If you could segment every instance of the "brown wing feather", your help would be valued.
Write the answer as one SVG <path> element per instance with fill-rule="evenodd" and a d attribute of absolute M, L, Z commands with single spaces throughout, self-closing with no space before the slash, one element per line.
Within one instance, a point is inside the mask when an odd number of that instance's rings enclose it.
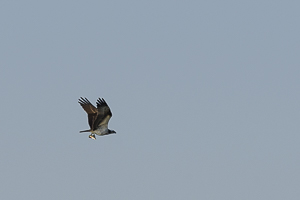
<path fill-rule="evenodd" d="M 108 122 L 112 115 L 112 113 L 109 107 L 103 98 L 99 98 L 97 101 L 97 105 L 98 115 L 95 121 L 94 122 L 93 128 L 94 126 L 94 128 L 98 127 L 98 126 L 103 124 L 108 123 Z"/>
<path fill-rule="evenodd" d="M 86 98 L 81 97 L 78 101 L 78 102 L 86 112 L 88 115 L 88 122 L 91 129 L 92 131 L 94 127 L 93 126 L 95 121 L 97 117 L 98 111 L 98 109 L 90 103 L 90 101 Z"/>

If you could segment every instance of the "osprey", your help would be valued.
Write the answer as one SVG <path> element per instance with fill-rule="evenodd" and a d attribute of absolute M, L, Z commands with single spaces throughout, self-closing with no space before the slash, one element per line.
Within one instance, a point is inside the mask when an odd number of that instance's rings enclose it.
<path fill-rule="evenodd" d="M 103 98 L 99 98 L 97 101 L 97 108 L 91 104 L 89 100 L 86 98 L 81 97 L 78 101 L 78 102 L 86 112 L 88 115 L 88 121 L 90 128 L 89 130 L 80 131 L 80 133 L 85 132 L 91 132 L 91 133 L 88 138 L 96 139 L 95 134 L 101 136 L 110 134 L 115 133 L 117 133 L 113 130 L 108 129 L 108 123 L 111 117 L 112 117 L 112 113 L 109 107 Z"/>

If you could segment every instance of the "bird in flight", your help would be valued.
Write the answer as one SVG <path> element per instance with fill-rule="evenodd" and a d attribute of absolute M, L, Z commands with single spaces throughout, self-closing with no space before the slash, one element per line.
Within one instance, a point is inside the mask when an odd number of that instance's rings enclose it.
<path fill-rule="evenodd" d="M 112 117 L 112 113 L 109 107 L 104 99 L 99 98 L 97 101 L 97 108 L 93 105 L 90 102 L 87 98 L 85 98 L 81 97 L 78 101 L 78 102 L 82 107 L 84 109 L 88 116 L 88 123 L 91 129 L 87 130 L 80 131 L 80 133 L 85 132 L 91 132 L 90 136 L 88 137 L 95 140 L 96 139 L 95 134 L 101 136 L 110 134 L 115 133 L 117 133 L 113 130 L 108 129 L 108 123 L 111 117 Z"/>

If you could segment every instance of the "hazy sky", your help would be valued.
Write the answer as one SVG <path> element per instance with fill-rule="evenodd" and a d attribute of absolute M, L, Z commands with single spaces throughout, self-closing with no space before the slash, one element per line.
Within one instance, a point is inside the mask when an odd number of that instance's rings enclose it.
<path fill-rule="evenodd" d="M 0 199 L 45 200 L 60 199 L 153 200 L 164 199 L 180 200 L 187 199 L 220 200 L 298 200 L 300 195 L 300 124 L 300 67 L 300 50 L 299 1 L 262 0 L 242 1 L 173 1 L 169 0 L 135 1 L 2 1 L 0 3 L 0 90 L 1 94 L 0 137 Z M 87 115 L 77 102 L 80 96 L 86 97 L 94 104 L 99 96 L 105 98 L 113 113 L 109 128 L 116 130 L 118 134 L 100 137 L 95 141 L 88 138 L 88 133 L 79 134 L 80 130 L 88 129 Z"/>

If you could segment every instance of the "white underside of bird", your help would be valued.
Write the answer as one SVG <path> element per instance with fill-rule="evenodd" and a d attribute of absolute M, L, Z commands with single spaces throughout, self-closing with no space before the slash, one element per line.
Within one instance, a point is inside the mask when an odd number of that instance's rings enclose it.
<path fill-rule="evenodd" d="M 108 132 L 108 126 L 106 125 L 101 125 L 99 128 L 93 131 L 91 131 L 91 133 L 101 136 L 102 135 L 106 135 Z"/>

